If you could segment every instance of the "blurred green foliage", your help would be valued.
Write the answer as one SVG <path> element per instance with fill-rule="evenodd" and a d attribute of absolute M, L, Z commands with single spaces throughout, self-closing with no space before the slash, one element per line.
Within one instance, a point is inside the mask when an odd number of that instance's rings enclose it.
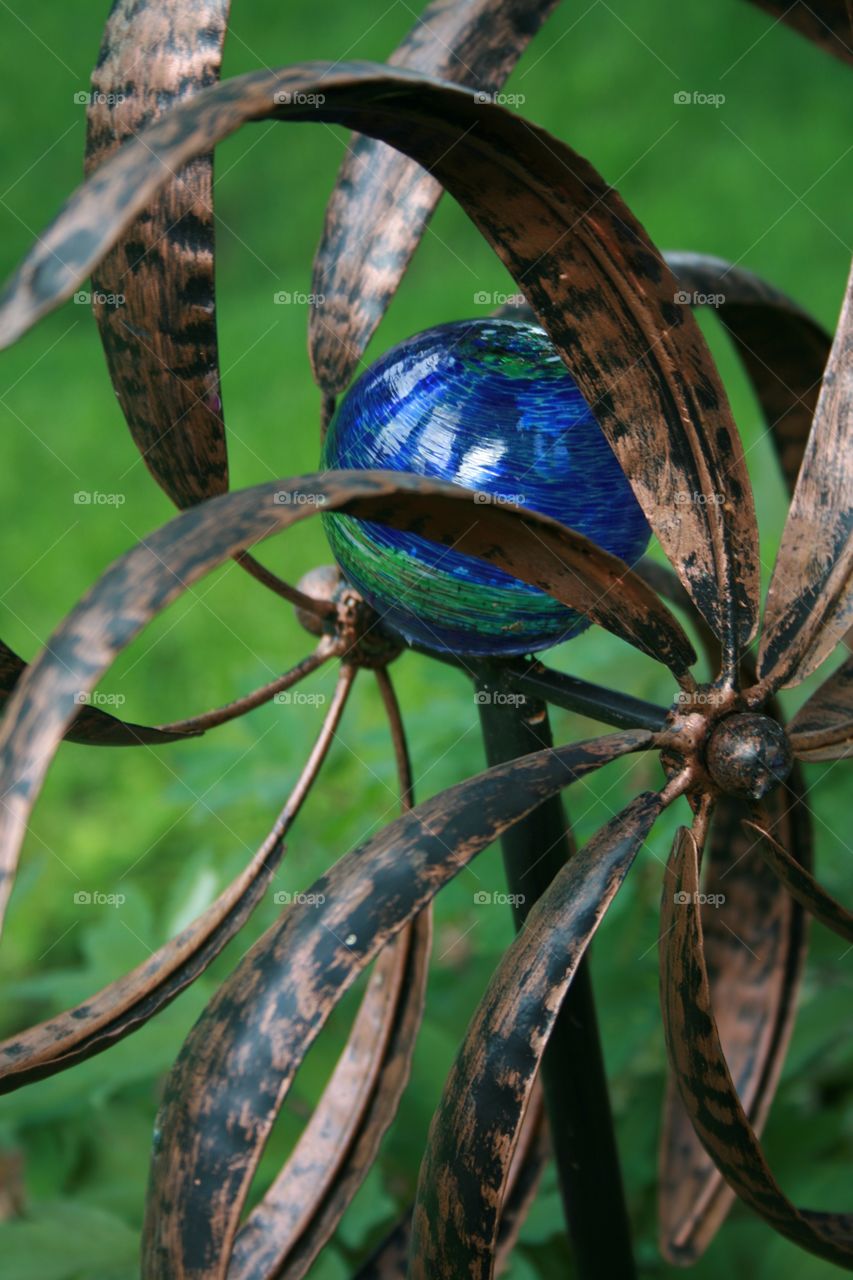
<path fill-rule="evenodd" d="M 530 48 L 507 88 L 525 97 L 521 113 L 569 142 L 617 186 L 660 246 L 716 253 L 767 276 L 833 328 L 849 260 L 849 116 L 839 109 L 848 71 L 757 10 L 735 0 L 674 6 L 659 0 L 564 5 Z M 320 717 L 316 706 L 269 707 L 200 741 L 162 749 L 101 752 L 65 746 L 53 767 L 27 842 L 3 948 L 3 1031 L 43 1019 L 136 965 L 206 904 L 245 865 L 295 778 Z M 2 633 L 27 658 L 111 560 L 174 513 L 137 457 L 110 389 L 89 308 L 69 302 L 3 357 L 0 396 L 4 443 Z M 26 1215 L 0 1227 L 5 1280 L 125 1280 L 134 1275 L 151 1131 L 163 1076 L 201 1008 L 247 946 L 276 916 L 271 898 L 203 979 L 136 1037 L 72 1071 L 0 1100 L 0 1146 L 24 1157 Z M 347 139 L 340 128 L 258 125 L 227 141 L 217 152 L 219 318 L 233 487 L 316 468 L 319 400 L 305 354 L 305 310 L 272 303 L 275 291 L 308 292 L 323 208 Z M 1 9 L 2 273 L 9 272 L 81 176 L 85 90 L 108 6 L 81 0 L 34 8 L 12 0 Z M 342 1278 L 412 1195 L 429 1118 L 466 1023 L 511 933 L 503 910 L 473 907 L 474 889 L 502 886 L 499 854 L 491 849 L 441 895 L 427 1016 L 399 1122 L 312 1280 Z M 664 1066 L 657 996 L 657 907 L 662 863 L 679 811 L 662 819 L 594 944 L 593 965 L 642 1275 L 670 1276 L 655 1247 L 655 1148 Z M 309 647 L 286 607 L 230 565 L 185 595 L 121 658 L 102 684 L 129 718 L 156 722 L 219 704 L 284 669 Z M 766 1140 L 772 1165 L 798 1202 L 841 1209 L 851 1145 L 850 1076 L 853 1041 L 838 1034 L 849 1018 L 853 953 L 816 928 L 798 1028 Z M 277 887 L 297 890 L 396 813 L 394 769 L 374 684 L 361 679 L 321 782 L 292 836 Z M 305 59 L 385 59 L 415 19 L 408 3 L 293 2 L 237 2 L 226 51 L 225 74 Z M 439 321 L 476 314 L 475 293 L 515 290 L 498 261 L 457 207 L 444 201 L 370 353 Z M 408 654 L 394 668 L 412 741 L 419 799 L 483 767 L 472 691 L 457 673 Z M 819 1280 L 834 1269 L 800 1254 L 737 1206 L 695 1275 Z M 702 319 L 732 397 L 757 490 L 765 571 L 769 573 L 786 505 L 755 401 L 713 316 Z M 662 670 L 597 631 L 553 654 L 555 665 L 666 702 L 673 692 Z M 330 1070 L 353 1011 L 350 996 L 311 1055 L 257 1174 L 256 1195 L 273 1176 Z M 842 767 L 810 768 L 822 877 L 844 896 L 849 842 Z M 511 1280 L 570 1276 L 555 1186 L 549 1176 L 520 1240 Z M 577 835 L 584 839 L 636 791 L 658 779 L 658 765 L 632 758 L 577 786 L 569 799 Z M 298 536 L 266 545 L 260 557 L 292 579 L 329 556 L 318 521 Z M 596 734 L 594 723 L 557 712 L 554 733 L 562 741 Z M 75 905 L 80 890 L 124 894 L 122 908 Z M 122 506 L 74 505 L 80 489 L 125 495 Z M 722 106 L 677 105 L 675 93 L 725 94 Z M 334 672 L 324 671 L 307 687 L 328 694 Z M 815 680 L 788 701 L 797 706 Z"/>

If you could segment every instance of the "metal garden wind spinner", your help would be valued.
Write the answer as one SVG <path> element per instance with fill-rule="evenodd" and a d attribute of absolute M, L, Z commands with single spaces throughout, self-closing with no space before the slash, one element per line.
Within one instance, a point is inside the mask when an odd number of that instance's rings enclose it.
<path fill-rule="evenodd" d="M 660 960 L 663 1019 L 672 1072 L 661 1147 L 661 1246 L 668 1259 L 690 1264 L 711 1241 L 735 1195 L 802 1248 L 853 1270 L 853 1216 L 797 1208 L 777 1185 L 758 1144 L 790 1034 L 808 914 L 853 943 L 853 917 L 812 876 L 809 813 L 797 762 L 840 759 L 853 751 L 853 659 L 848 659 L 784 727 L 774 695 L 810 676 L 844 638 L 853 619 L 852 288 L 833 341 L 795 304 L 750 274 L 698 255 L 661 255 L 615 191 L 565 144 L 488 101 L 553 6 L 550 0 L 435 0 L 389 64 L 309 64 L 218 81 L 228 0 L 116 0 L 94 74 L 85 180 L 15 274 L 0 302 L 1 342 L 10 344 L 93 274 L 99 296 L 124 293 L 124 307 L 96 306 L 110 373 L 133 436 L 155 479 L 183 512 L 111 566 L 28 666 L 4 646 L 0 852 L 5 904 L 31 809 L 62 737 L 99 745 L 167 744 L 242 715 L 335 658 L 341 662 L 336 692 L 301 777 L 261 849 L 211 907 L 149 960 L 84 1003 L 0 1045 L 1 1086 L 7 1091 L 72 1066 L 138 1029 L 193 981 L 241 927 L 273 878 L 288 831 L 318 773 L 360 669 L 373 670 L 389 718 L 404 814 L 321 877 L 322 906 L 291 905 L 242 959 L 190 1034 L 168 1080 L 155 1138 L 143 1249 L 144 1277 L 244 1280 L 305 1275 L 373 1162 L 403 1090 L 422 1011 L 433 896 L 489 843 L 501 837 L 510 889 L 527 874 L 516 939 L 500 962 L 461 1047 L 432 1125 L 414 1206 L 357 1274 L 361 1277 L 491 1277 L 507 1255 L 550 1151 L 557 1163 L 578 1276 L 631 1277 L 634 1264 L 584 951 L 659 814 L 680 795 L 690 800 L 694 823 L 678 832 L 662 883 Z M 405 270 L 443 187 L 457 199 L 523 289 L 531 310 L 513 314 L 542 325 L 576 381 L 675 572 L 641 561 L 633 568 L 548 514 L 490 501 L 445 479 L 393 469 L 328 470 L 229 493 L 213 292 L 212 148 L 244 124 L 269 119 L 342 123 L 359 131 L 329 204 L 316 270 L 327 303 L 312 312 L 309 348 L 329 419 Z M 294 588 L 257 563 L 250 548 L 320 511 L 428 542 L 520 580 L 669 667 L 675 683 L 669 710 L 552 671 L 527 655 L 441 653 L 470 672 L 478 689 L 519 690 L 527 699 L 481 702 L 489 769 L 414 807 L 405 733 L 387 668 L 404 644 L 336 570 L 318 569 Z M 78 701 L 152 617 L 229 556 L 293 605 L 318 644 L 295 669 L 221 710 L 155 727 L 124 723 Z M 720 380 L 692 314 L 673 300 L 680 287 L 711 294 L 725 274 L 725 323 L 758 395 L 793 497 L 752 658 L 759 613 L 757 531 L 744 455 Z M 242 1220 L 254 1169 L 295 1073 L 341 996 L 376 961 L 345 1052 L 292 1155 L 261 1202 Z M 573 848 L 559 796 L 573 781 L 630 752 L 659 752 L 665 785 L 639 796 L 580 849 Z M 851 34 L 840 4 L 785 7 L 783 18 L 842 57 Z M 552 748 L 545 703 L 579 709 L 618 730 L 584 742 Z M 728 919 L 744 947 L 715 927 L 699 901 L 702 851 L 707 895 L 725 871 Z M 701 685 L 691 670 L 697 655 L 668 604 L 690 611 L 717 676 Z"/>

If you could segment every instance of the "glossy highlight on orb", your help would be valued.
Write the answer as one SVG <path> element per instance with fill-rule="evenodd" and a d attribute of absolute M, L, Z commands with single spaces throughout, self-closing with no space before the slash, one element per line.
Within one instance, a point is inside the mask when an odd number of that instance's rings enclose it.
<path fill-rule="evenodd" d="M 541 327 L 508 319 L 482 319 L 444 324 L 414 336 L 387 352 L 352 385 L 330 423 L 322 458 L 323 468 L 398 470 L 447 480 L 502 502 L 512 502 L 553 517 L 632 564 L 644 550 L 651 532 L 618 462 L 568 369 Z M 378 612 L 384 623 L 408 640 L 434 650 L 476 655 L 521 654 L 549 647 L 583 631 L 589 622 L 537 589 L 480 560 L 412 534 L 335 512 L 322 516 L 333 551 L 345 576 Z"/>

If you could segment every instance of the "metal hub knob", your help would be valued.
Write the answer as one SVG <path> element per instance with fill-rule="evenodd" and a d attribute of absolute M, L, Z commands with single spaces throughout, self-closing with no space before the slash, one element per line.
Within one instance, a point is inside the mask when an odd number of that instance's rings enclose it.
<path fill-rule="evenodd" d="M 758 713 L 737 713 L 724 718 L 713 728 L 706 747 L 706 765 L 711 777 L 724 792 L 755 800 L 762 798 L 787 778 L 792 768 L 793 758 L 785 730 L 774 720 Z"/>

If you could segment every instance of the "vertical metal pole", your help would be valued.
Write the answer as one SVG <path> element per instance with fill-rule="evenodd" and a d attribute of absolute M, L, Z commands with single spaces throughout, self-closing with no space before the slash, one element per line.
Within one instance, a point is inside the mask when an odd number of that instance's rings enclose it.
<path fill-rule="evenodd" d="M 631 1237 L 587 957 L 583 958 L 568 992 L 543 1058 L 541 1073 L 568 1230 L 580 1280 L 630 1280 L 635 1274 Z M 519 929 L 532 906 L 570 856 L 574 847 L 561 799 L 558 795 L 508 831 L 501 840 L 509 891 L 525 899 L 512 909 Z M 475 683 L 488 764 L 494 765 L 553 745 L 547 706 L 538 699 L 517 693 L 505 671 L 496 663 L 479 664 Z"/>

